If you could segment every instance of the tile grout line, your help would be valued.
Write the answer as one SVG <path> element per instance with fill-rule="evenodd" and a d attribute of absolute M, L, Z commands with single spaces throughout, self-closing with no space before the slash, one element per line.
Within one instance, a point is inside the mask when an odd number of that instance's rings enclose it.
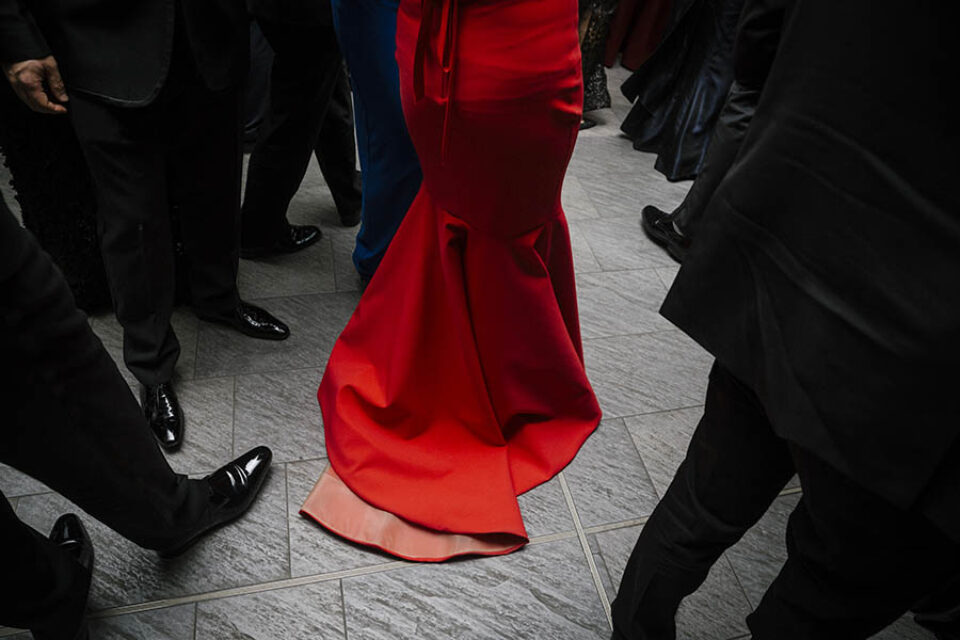
<path fill-rule="evenodd" d="M 595 587 L 601 602 L 609 627 L 613 629 L 611 606 L 604 588 L 578 513 L 574 503 L 573 498 L 563 472 L 559 472 L 558 477 L 569 510 L 571 514 L 580 544 L 591 572 Z"/>
<path fill-rule="evenodd" d="M 339 580 L 339 584 L 341 599 L 341 608 L 343 623 L 344 640 L 348 640 L 347 616 L 346 609 L 347 606 L 346 601 L 344 589 L 343 580 Z"/>
<path fill-rule="evenodd" d="M 198 603 L 193 603 L 194 613 L 193 636 L 193 640 L 196 640 L 197 634 L 198 621 L 199 613 L 199 607 Z"/>

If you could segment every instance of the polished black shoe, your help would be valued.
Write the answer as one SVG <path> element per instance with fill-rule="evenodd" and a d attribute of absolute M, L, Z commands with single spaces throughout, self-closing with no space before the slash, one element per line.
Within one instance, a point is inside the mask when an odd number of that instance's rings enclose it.
<path fill-rule="evenodd" d="M 641 214 L 641 225 L 648 238 L 658 245 L 666 249 L 670 256 L 678 262 L 682 262 L 690 243 L 689 238 L 679 233 L 673 223 L 673 216 L 652 205 L 643 207 Z"/>
<path fill-rule="evenodd" d="M 311 225 L 288 225 L 279 237 L 271 243 L 263 245 L 246 246 L 241 248 L 241 257 L 248 259 L 288 254 L 300 251 L 319 241 L 322 237 L 322 232 L 318 227 Z"/>
<path fill-rule="evenodd" d="M 69 603 L 55 614 L 48 617 L 43 627 L 31 629 L 35 640 L 86 640 L 90 637 L 85 617 L 86 604 L 92 573 L 94 558 L 93 546 L 85 528 L 79 518 L 74 514 L 64 514 L 56 521 L 49 536 L 50 541 L 63 549 L 77 561 L 80 573 L 69 594 Z"/>
<path fill-rule="evenodd" d="M 288 326 L 264 309 L 254 305 L 240 301 L 232 313 L 221 315 L 209 315 L 198 313 L 201 319 L 229 326 L 250 337 L 267 340 L 284 340 L 289 337 L 290 332 Z"/>
<path fill-rule="evenodd" d="M 267 475 L 272 459 L 272 452 L 268 447 L 260 446 L 251 450 L 204 478 L 210 490 L 210 503 L 205 523 L 182 541 L 169 548 L 157 551 L 161 557 L 170 558 L 181 554 L 198 541 L 201 537 L 241 516 L 252 504 L 259 492 Z"/>
<path fill-rule="evenodd" d="M 171 382 L 154 385 L 141 385 L 141 406 L 150 427 L 162 448 L 168 451 L 173 451 L 179 448 L 182 443 L 184 427 L 183 414 Z"/>

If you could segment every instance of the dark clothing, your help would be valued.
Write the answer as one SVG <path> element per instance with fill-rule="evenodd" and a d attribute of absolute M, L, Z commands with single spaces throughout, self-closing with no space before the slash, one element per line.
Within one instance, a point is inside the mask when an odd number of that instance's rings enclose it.
<path fill-rule="evenodd" d="M 176 23 L 182 22 L 185 42 L 208 89 L 219 90 L 233 86 L 242 80 L 247 65 L 248 28 L 245 7 L 239 0 L 157 0 L 153 1 L 69 0 L 0 0 L 0 62 L 12 62 L 55 55 L 69 94 L 82 93 L 120 106 L 143 106 L 153 101 L 160 93 L 174 58 Z"/>
<path fill-rule="evenodd" d="M 263 20 L 283 24 L 289 27 L 296 26 L 305 27 L 332 26 L 332 17 L 331 4 L 329 0 L 246 0 L 250 15 L 254 16 L 258 21 Z"/>
<path fill-rule="evenodd" d="M 270 238 L 278 238 L 287 224 L 286 213 L 290 201 L 300 186 L 312 154 L 316 154 L 323 174 L 341 212 L 358 211 L 361 205 L 359 177 L 357 173 L 352 112 L 343 61 L 332 25 L 320 26 L 299 26 L 258 18 L 262 31 L 274 51 L 270 82 L 270 106 L 249 162 L 242 216 L 243 246 L 263 245 Z"/>
<path fill-rule="evenodd" d="M 627 566 L 613 607 L 614 637 L 635 640 L 671 640 L 675 637 L 674 616 L 683 597 L 698 589 L 714 562 L 760 518 L 795 471 L 799 473 L 804 493 L 789 522 L 787 533 L 788 560 L 753 614 L 746 620 L 755 640 L 854 640 L 867 638 L 889 624 L 927 596 L 949 587 L 960 575 L 960 544 L 950 540 L 916 509 L 903 510 L 862 488 L 806 451 L 776 436 L 757 396 L 722 367 L 716 364 L 711 374 L 704 415 L 692 439 L 686 457 L 660 504 L 644 527 Z"/>
<path fill-rule="evenodd" d="M 955 117 L 960 104 L 941 84 L 960 54 L 946 6 L 932 1 L 915 4 L 908 13 L 863 0 L 837 4 L 823 0 L 800 0 L 793 6 L 755 116 L 736 161 L 712 198 L 696 238 L 661 312 L 707 349 L 758 396 L 777 435 L 825 461 L 839 473 L 902 510 L 918 508 L 952 539 L 960 540 L 960 423 L 953 402 L 960 351 L 960 198 L 954 184 L 953 158 L 960 139 Z M 923 113 L 923 118 L 904 118 L 904 113 Z"/>
<path fill-rule="evenodd" d="M 151 106 L 133 109 L 115 107 L 80 94 L 71 101 L 70 114 L 98 192 L 98 212 L 101 247 L 118 319 L 124 329 L 124 359 L 130 371 L 144 384 L 158 384 L 171 379 L 180 349 L 170 324 L 175 292 L 174 257 L 170 211 L 179 224 L 192 305 L 202 315 L 213 316 L 229 313 L 239 302 L 236 284 L 239 257 L 240 129 L 240 100 L 238 88 L 209 91 L 186 64 L 175 65 L 162 93 Z"/>
<path fill-rule="evenodd" d="M 672 25 L 658 49 L 622 86 L 623 93 L 634 105 L 620 128 L 631 138 L 636 149 L 658 154 L 655 168 L 672 181 L 694 178 L 701 169 L 710 137 L 733 79 L 733 44 L 744 0 L 683 0 L 674 3 Z"/>
<path fill-rule="evenodd" d="M 674 222 L 687 237 L 694 236 L 700 221 L 712 196 L 735 160 L 757 107 L 764 84 L 776 54 L 788 7 L 793 0 L 750 0 L 744 5 L 734 45 L 734 80 L 718 118 L 700 172 L 681 205 L 674 212 Z"/>
<path fill-rule="evenodd" d="M 126 538 L 146 548 L 168 548 L 183 540 L 205 522 L 209 501 L 207 485 L 174 473 L 165 461 L 128 386 L 77 308 L 59 271 L 31 237 L 17 223 L 0 198 L 0 404 L 3 408 L 0 460 L 41 481 Z M 18 520 L 6 500 L 0 495 L 0 548 L 4 582 L 17 588 L 0 599 L 0 624 L 31 628 L 47 626 L 75 604 L 78 566 L 64 551 Z"/>
<path fill-rule="evenodd" d="M 583 112 L 611 107 L 611 100 L 607 84 L 607 78 L 603 63 L 603 57 L 611 22 L 619 0 L 579 0 L 579 15 L 580 43 L 584 92 Z"/>
<path fill-rule="evenodd" d="M 25 227 L 29 229 L 63 272 L 79 307 L 90 314 L 111 309 L 111 301 L 97 235 L 96 212 L 96 196 L 81 148 L 68 118 L 37 113 L 29 109 L 14 93 L 8 82 L 0 80 L 0 151 L 10 172 Z"/>

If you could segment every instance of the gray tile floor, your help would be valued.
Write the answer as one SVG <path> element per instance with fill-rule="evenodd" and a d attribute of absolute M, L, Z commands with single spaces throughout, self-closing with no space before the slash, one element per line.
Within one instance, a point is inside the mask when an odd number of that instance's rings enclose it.
<path fill-rule="evenodd" d="M 185 445 L 168 459 L 178 471 L 200 475 L 259 442 L 273 447 L 277 461 L 259 501 L 243 520 L 218 532 L 177 561 L 162 561 L 87 518 L 99 556 L 91 595 L 94 639 L 448 639 L 603 639 L 609 637 L 608 609 L 636 536 L 672 477 L 701 411 L 710 357 L 656 313 L 676 270 L 676 265 L 645 238 L 638 224 L 639 207 L 650 202 L 670 209 L 681 200 L 689 184 L 670 184 L 653 170 L 654 157 L 633 151 L 616 126 L 629 107 L 616 90 L 625 73 L 615 69 L 611 79 L 614 107 L 597 113 L 602 125 L 581 134 L 563 191 L 574 247 L 587 366 L 606 418 L 573 463 L 558 478 L 520 498 L 532 543 L 526 549 L 505 557 L 461 560 L 439 565 L 410 564 L 341 541 L 298 515 L 297 510 L 324 466 L 324 441 L 314 393 L 329 351 L 358 300 L 358 281 L 349 258 L 355 231 L 339 228 L 331 198 L 314 166 L 290 210 L 293 221 L 320 223 L 326 237 L 316 246 L 298 255 L 259 263 L 242 262 L 241 292 L 290 322 L 294 337 L 280 344 L 245 339 L 178 311 L 174 324 L 184 349 L 177 372 L 188 423 Z M 791 488 L 747 537 L 720 560 L 701 591 L 684 603 L 679 616 L 680 638 L 722 640 L 748 637 L 744 621 L 784 559 L 783 534 L 787 514 L 799 497 Z M 45 532 L 59 514 L 76 508 L 37 482 L 0 465 L 0 485 L 24 520 Z M 109 352 L 119 358 L 120 330 L 111 316 L 91 319 Z M 877 638 L 888 640 L 930 638 L 905 619 Z M 0 628 L 0 636 L 27 637 Z"/>

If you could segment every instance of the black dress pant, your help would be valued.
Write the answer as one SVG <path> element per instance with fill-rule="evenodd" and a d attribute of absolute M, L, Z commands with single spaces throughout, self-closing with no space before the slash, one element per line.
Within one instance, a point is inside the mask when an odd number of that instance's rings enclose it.
<path fill-rule="evenodd" d="M 236 284 L 239 255 L 239 203 L 241 172 L 241 106 L 239 89 L 207 90 L 183 44 L 176 48 L 167 81 L 159 96 L 148 106 L 127 108 L 114 106 L 77 92 L 71 96 L 69 112 L 97 191 L 100 243 L 118 320 L 124 328 L 124 357 L 127 367 L 144 385 L 170 381 L 179 353 L 179 345 L 170 323 L 174 303 L 175 281 L 171 218 L 177 221 L 184 250 L 190 300 L 200 316 L 217 316 L 230 313 L 239 302 Z"/>
<path fill-rule="evenodd" d="M 12 267 L 0 271 L 0 461 L 38 479 L 123 536 L 144 547 L 158 549 L 174 547 L 207 521 L 209 494 L 207 483 L 173 473 L 160 451 L 127 384 L 78 309 L 61 273 L 28 233 L 19 227 L 0 199 L 0 248 L 18 257 Z M 0 496 L 0 625 L 49 630 L 75 617 L 85 604 L 85 579 L 77 563 L 70 555 L 18 519 L 5 498 Z"/>
<path fill-rule="evenodd" d="M 713 563 L 759 520 L 796 469 L 803 487 L 803 496 L 789 520 L 787 532 L 788 560 L 747 622 L 754 640 L 855 640 L 869 637 L 933 594 L 948 590 L 960 575 L 960 544 L 946 537 L 919 513 L 900 509 L 864 489 L 812 455 L 776 437 L 755 394 L 717 364 L 711 373 L 704 415 L 692 439 L 686 456 L 667 492 L 644 527 L 628 563 L 613 607 L 614 639 L 659 640 L 676 638 L 674 618 L 681 600 L 700 587 Z"/>
<path fill-rule="evenodd" d="M 342 216 L 359 209 L 361 202 L 359 178 L 356 168 L 356 156 L 350 91 L 333 26 L 298 26 L 258 19 L 263 33 L 275 52 L 271 74 L 269 114 L 260 130 L 249 164 L 242 213 L 243 246 L 255 247 L 270 242 L 284 231 L 288 205 L 298 189 L 305 174 L 311 155 L 316 154 L 322 172 Z"/>

